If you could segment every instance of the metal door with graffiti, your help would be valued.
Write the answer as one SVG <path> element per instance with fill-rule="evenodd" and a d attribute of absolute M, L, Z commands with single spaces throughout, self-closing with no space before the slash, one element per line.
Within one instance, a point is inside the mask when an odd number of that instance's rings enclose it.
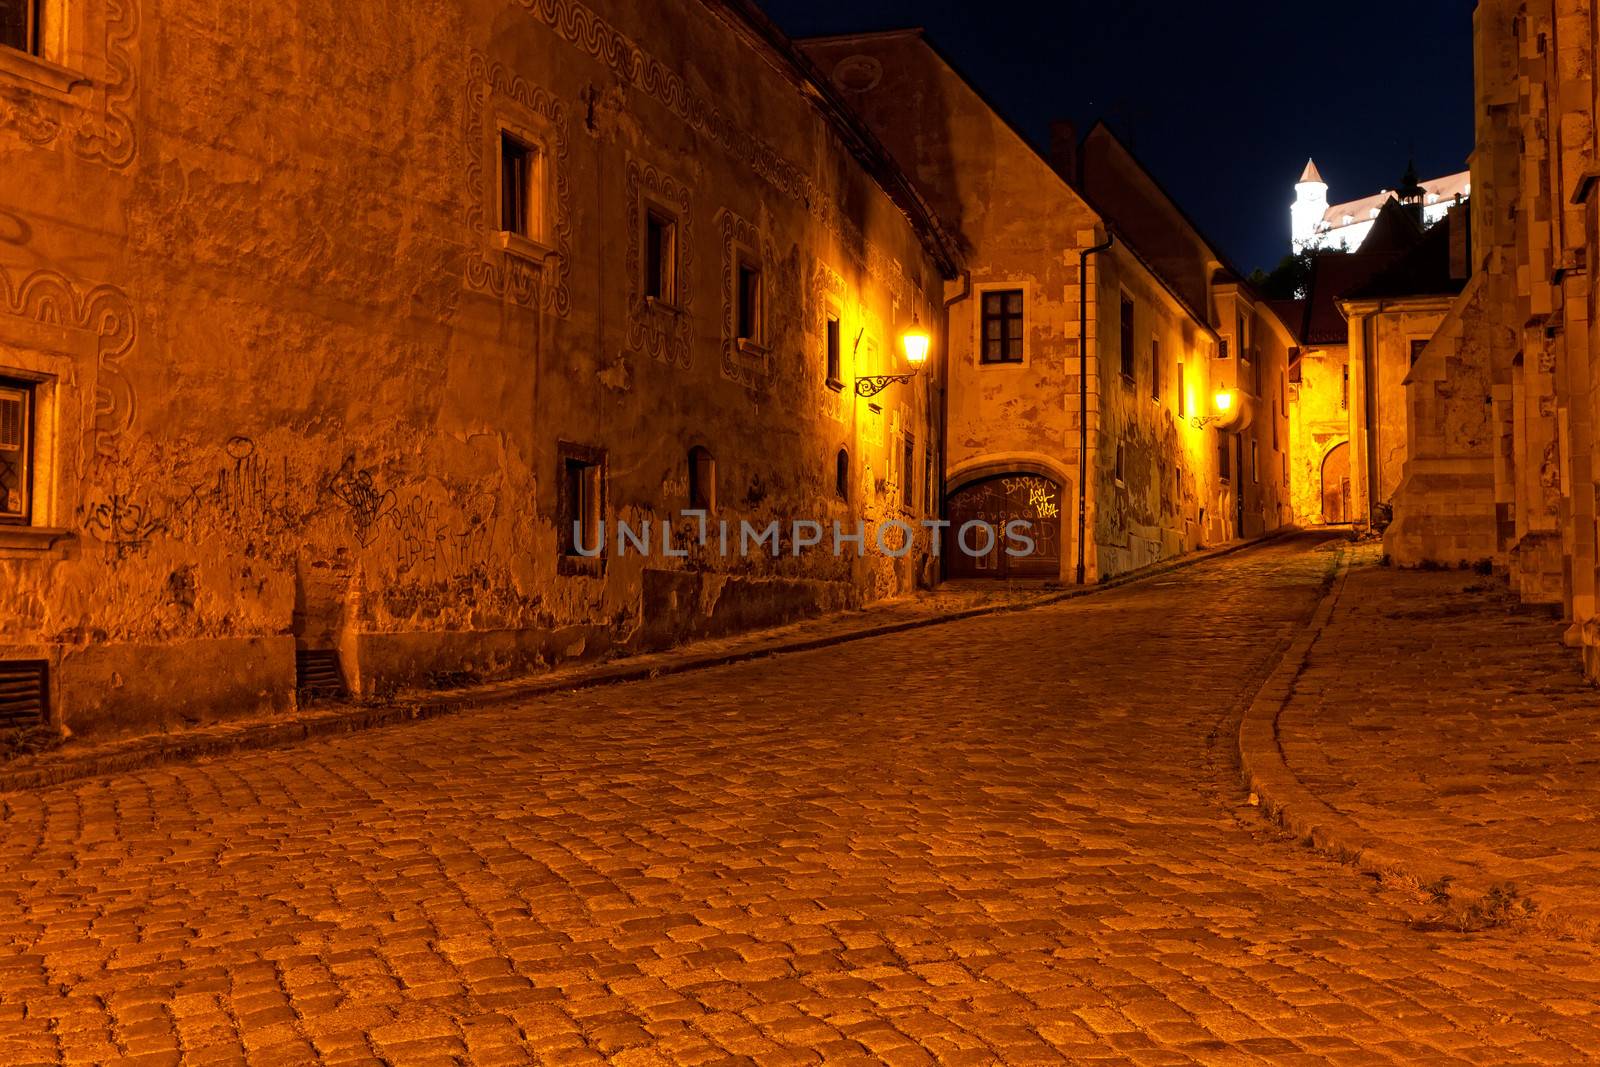
<path fill-rule="evenodd" d="M 1059 578 L 1063 548 L 1062 527 L 1062 493 L 1059 484 L 1040 475 L 1017 473 L 992 477 L 969 484 L 952 493 L 948 502 L 949 523 L 944 550 L 948 560 L 947 574 L 952 578 Z M 1018 518 L 1029 523 L 1028 536 L 1034 540 L 1034 551 L 1026 556 L 1008 556 L 1005 549 L 1020 547 L 1006 539 L 1005 526 Z M 977 557 L 963 550 L 958 538 L 963 525 L 976 519 L 989 524 L 995 532 L 992 547 L 981 530 L 971 529 L 964 540 L 967 548 L 977 551 L 989 547 L 988 553 Z"/>

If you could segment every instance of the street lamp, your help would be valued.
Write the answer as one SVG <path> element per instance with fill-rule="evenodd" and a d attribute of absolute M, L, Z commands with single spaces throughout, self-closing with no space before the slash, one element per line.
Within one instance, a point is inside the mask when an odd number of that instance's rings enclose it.
<path fill-rule="evenodd" d="M 1211 423 L 1225 420 L 1231 417 L 1235 402 L 1234 391 L 1226 389 L 1220 389 L 1213 395 L 1212 402 L 1217 413 L 1209 415 L 1196 415 L 1191 418 L 1192 425 L 1197 429 L 1203 429 Z"/>
<path fill-rule="evenodd" d="M 901 345 L 906 361 L 912 368 L 910 372 L 898 374 L 872 375 L 859 376 L 855 383 L 855 393 L 861 397 L 872 397 L 892 384 L 911 381 L 918 374 L 928 358 L 932 340 L 929 333 L 914 316 L 913 324 L 901 335 Z"/>

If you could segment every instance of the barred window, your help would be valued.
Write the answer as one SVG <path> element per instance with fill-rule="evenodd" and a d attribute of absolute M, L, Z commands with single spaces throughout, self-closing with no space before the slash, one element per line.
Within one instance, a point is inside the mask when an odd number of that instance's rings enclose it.
<path fill-rule="evenodd" d="M 981 315 L 982 325 L 981 363 L 1021 363 L 1023 358 L 1024 320 L 1024 295 L 1021 289 L 987 291 L 983 294 Z"/>

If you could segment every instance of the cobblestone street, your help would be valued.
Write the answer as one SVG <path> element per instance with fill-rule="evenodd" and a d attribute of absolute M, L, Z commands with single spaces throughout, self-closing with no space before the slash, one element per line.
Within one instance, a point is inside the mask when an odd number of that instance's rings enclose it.
<path fill-rule="evenodd" d="M 700 1063 L 747 1057 L 757 1062 L 1587 1063 L 1600 1043 L 1600 950 L 1521 931 L 1431 932 L 1421 897 L 1320 856 L 1271 827 L 1237 784 L 1232 731 L 1239 711 L 1318 600 L 1335 555 L 1306 535 L 1077 600 L 646 682 L 595 689 L 340 738 L 0 797 L 0 1063 Z"/>

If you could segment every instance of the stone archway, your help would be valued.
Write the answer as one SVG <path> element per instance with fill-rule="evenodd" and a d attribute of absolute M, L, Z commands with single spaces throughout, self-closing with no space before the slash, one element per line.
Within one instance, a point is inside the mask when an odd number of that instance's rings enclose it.
<path fill-rule="evenodd" d="M 1321 501 L 1322 521 L 1327 524 L 1337 524 L 1351 521 L 1349 442 L 1340 442 L 1325 454 L 1321 467 Z"/>

